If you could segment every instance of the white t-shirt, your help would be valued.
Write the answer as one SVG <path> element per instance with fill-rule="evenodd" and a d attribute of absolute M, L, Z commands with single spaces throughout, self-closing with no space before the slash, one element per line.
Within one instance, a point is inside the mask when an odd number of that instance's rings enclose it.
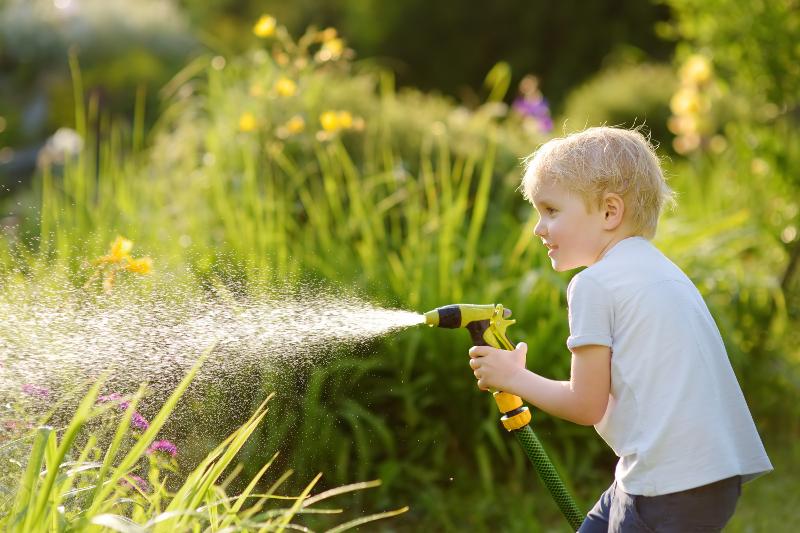
<path fill-rule="evenodd" d="M 701 295 L 688 277 L 644 237 L 630 237 L 614 245 L 601 260 L 573 277 L 568 288 L 570 338 L 566 342 L 570 349 L 585 345 L 602 345 L 611 347 L 611 394 L 605 415 L 595 428 L 620 459 L 616 468 L 615 478 L 621 489 L 630 494 L 650 496 L 685 490 L 737 475 L 749 480 L 772 469 L 727 355 L 720 333 Z"/>

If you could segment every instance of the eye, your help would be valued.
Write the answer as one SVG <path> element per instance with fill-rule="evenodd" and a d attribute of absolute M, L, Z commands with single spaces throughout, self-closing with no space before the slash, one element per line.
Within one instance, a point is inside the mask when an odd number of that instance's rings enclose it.
<path fill-rule="evenodd" d="M 556 209 L 551 207 L 547 207 L 546 209 L 545 207 L 545 211 L 548 215 L 552 215 L 557 211 Z"/>

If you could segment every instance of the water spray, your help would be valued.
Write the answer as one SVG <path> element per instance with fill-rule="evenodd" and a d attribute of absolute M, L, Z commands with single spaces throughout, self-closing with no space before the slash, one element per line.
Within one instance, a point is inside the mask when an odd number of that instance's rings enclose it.
<path fill-rule="evenodd" d="M 515 434 L 520 444 L 556 503 L 574 531 L 578 530 L 585 517 L 580 511 L 530 425 L 531 413 L 528 407 L 523 405 L 522 399 L 518 396 L 500 391 L 491 391 L 502 416 L 501 421 L 506 430 Z M 426 324 L 443 328 L 464 328 L 468 330 L 474 345 L 486 345 L 501 349 L 510 350 L 515 348 L 506 336 L 507 328 L 516 322 L 510 319 L 511 310 L 504 308 L 501 304 L 493 305 L 454 304 L 445 306 L 429 311 L 424 314 Z"/>

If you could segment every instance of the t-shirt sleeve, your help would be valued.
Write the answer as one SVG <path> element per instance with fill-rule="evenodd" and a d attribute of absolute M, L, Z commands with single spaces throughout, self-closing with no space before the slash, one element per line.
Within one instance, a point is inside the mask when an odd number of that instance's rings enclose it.
<path fill-rule="evenodd" d="M 570 334 L 567 340 L 567 346 L 570 350 L 577 347 L 588 345 L 612 346 L 613 304 L 612 299 L 608 291 L 592 278 L 578 274 L 571 281 L 567 290 L 568 314 Z"/>

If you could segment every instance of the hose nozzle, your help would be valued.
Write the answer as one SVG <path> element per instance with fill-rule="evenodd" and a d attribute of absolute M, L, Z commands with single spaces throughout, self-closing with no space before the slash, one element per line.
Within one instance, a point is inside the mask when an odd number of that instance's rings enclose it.
<path fill-rule="evenodd" d="M 464 328 L 468 330 L 475 345 L 489 345 L 505 349 L 513 349 L 513 345 L 506 339 L 506 328 L 516 321 L 507 319 L 511 316 L 511 310 L 505 308 L 500 304 L 487 304 L 483 305 L 471 304 L 455 304 L 440 307 L 424 313 L 426 325 L 449 329 Z"/>
<path fill-rule="evenodd" d="M 451 305 L 443 306 L 424 313 L 425 323 L 431 327 L 452 328 L 466 328 L 470 323 L 485 320 L 491 320 L 495 315 L 498 306 L 491 304 L 453 304 Z M 510 309 L 505 309 L 501 306 L 499 306 L 502 311 L 502 318 L 506 318 L 510 317 L 512 313 Z"/>

